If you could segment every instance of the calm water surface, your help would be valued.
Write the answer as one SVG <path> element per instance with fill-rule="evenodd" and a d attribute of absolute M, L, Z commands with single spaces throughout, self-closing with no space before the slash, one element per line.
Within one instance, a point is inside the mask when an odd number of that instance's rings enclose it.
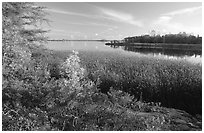
<path fill-rule="evenodd" d="M 97 55 L 97 52 L 105 52 L 110 53 L 108 52 L 115 53 L 113 52 L 122 54 L 120 55 L 123 56 L 135 56 L 153 58 L 157 59 L 174 60 L 183 60 L 187 61 L 191 63 L 198 64 L 202 65 L 202 56 L 201 51 L 184 50 L 178 49 L 149 49 L 133 47 L 123 47 L 125 46 L 116 47 L 106 46 L 104 42 L 84 41 L 67 41 L 65 42 L 48 42 L 48 44 L 46 44 L 46 47 L 52 50 L 63 51 L 74 50 L 78 51 L 95 52 Z"/>

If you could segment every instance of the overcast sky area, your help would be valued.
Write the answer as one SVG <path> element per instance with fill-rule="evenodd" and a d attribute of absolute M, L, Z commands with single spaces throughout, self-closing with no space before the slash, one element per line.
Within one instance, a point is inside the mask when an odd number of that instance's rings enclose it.
<path fill-rule="evenodd" d="M 113 3 L 107 2 L 86 3 L 78 2 L 62 2 L 56 3 L 51 2 L 47 3 L 35 3 L 38 5 L 47 7 L 46 11 L 50 14 L 46 17 L 52 21 L 49 26 L 43 26 L 44 28 L 52 30 L 47 35 L 52 39 L 122 39 L 126 37 L 131 36 L 142 35 L 150 33 L 151 30 L 155 30 L 157 34 L 176 33 L 183 32 L 190 33 L 196 35 L 202 35 L 202 2 L 182 2 L 180 3 L 176 2 L 172 3 L 166 2 L 162 3 L 156 2 L 157 3 L 145 2 L 146 3 L 138 2 L 111 2 Z"/>

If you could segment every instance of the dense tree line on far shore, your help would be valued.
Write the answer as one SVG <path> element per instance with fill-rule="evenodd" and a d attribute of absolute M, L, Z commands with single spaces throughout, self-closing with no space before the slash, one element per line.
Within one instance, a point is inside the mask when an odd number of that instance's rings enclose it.
<path fill-rule="evenodd" d="M 202 44 L 202 37 L 199 36 L 189 35 L 184 32 L 182 34 L 181 32 L 177 34 L 171 34 L 161 35 L 163 36 L 159 35 L 145 35 L 130 37 L 124 38 L 124 41 L 128 43 L 169 43 L 186 44 Z"/>

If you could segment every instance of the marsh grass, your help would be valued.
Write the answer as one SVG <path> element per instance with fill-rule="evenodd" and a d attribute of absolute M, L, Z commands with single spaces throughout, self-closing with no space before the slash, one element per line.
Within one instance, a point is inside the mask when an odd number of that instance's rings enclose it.
<path fill-rule="evenodd" d="M 161 102 L 161 106 L 177 108 L 184 110 L 192 114 L 201 114 L 202 110 L 202 70 L 201 65 L 197 64 L 193 64 L 182 60 L 169 60 L 134 56 L 125 56 L 119 53 L 99 52 L 88 52 L 81 52 L 80 56 L 82 60 L 82 64 L 87 68 L 89 78 L 93 81 L 100 81 L 99 87 L 104 94 L 112 87 L 116 89 L 122 90 L 129 93 L 129 94 L 134 95 L 137 100 L 141 99 L 147 102 Z"/>

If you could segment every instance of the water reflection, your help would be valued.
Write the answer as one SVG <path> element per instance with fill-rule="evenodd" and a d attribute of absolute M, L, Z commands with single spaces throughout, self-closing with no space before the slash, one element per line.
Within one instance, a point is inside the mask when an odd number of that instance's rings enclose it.
<path fill-rule="evenodd" d="M 47 42 L 49 43 L 45 46 L 48 48 L 54 50 L 64 51 L 71 50 L 84 51 L 91 52 L 95 52 L 97 55 L 97 52 L 103 52 L 101 51 L 108 53 L 108 52 L 115 53 L 120 53 L 121 56 L 145 56 L 151 58 L 157 58 L 171 60 L 184 60 L 193 63 L 197 63 L 202 64 L 202 50 L 196 50 L 184 48 L 175 49 L 169 48 L 152 48 L 141 46 L 116 46 L 112 45 L 108 46 L 103 42 L 93 42 L 95 41 L 88 42 L 84 41 L 76 42 L 68 41 L 70 42 Z"/>
<path fill-rule="evenodd" d="M 127 51 L 137 52 L 145 54 L 149 54 L 151 53 L 152 55 L 156 55 L 160 54 L 170 56 L 180 57 L 191 56 L 196 56 L 194 57 L 200 56 L 198 57 L 202 56 L 202 50 L 198 50 L 184 49 L 186 48 L 182 49 L 178 49 L 166 48 L 150 48 L 134 46 L 116 46 L 110 45 L 110 47 L 115 48 L 119 48 L 123 49 Z"/>
<path fill-rule="evenodd" d="M 159 59 L 176 60 L 184 60 L 186 61 L 194 64 L 198 64 L 202 65 L 202 50 L 194 50 L 182 48 L 182 49 L 163 48 L 155 48 L 136 46 L 118 46 L 110 45 L 111 48 L 119 49 L 123 49 L 124 51 L 133 52 L 136 54 L 145 55 L 150 58 L 154 57 L 155 58 Z"/>

